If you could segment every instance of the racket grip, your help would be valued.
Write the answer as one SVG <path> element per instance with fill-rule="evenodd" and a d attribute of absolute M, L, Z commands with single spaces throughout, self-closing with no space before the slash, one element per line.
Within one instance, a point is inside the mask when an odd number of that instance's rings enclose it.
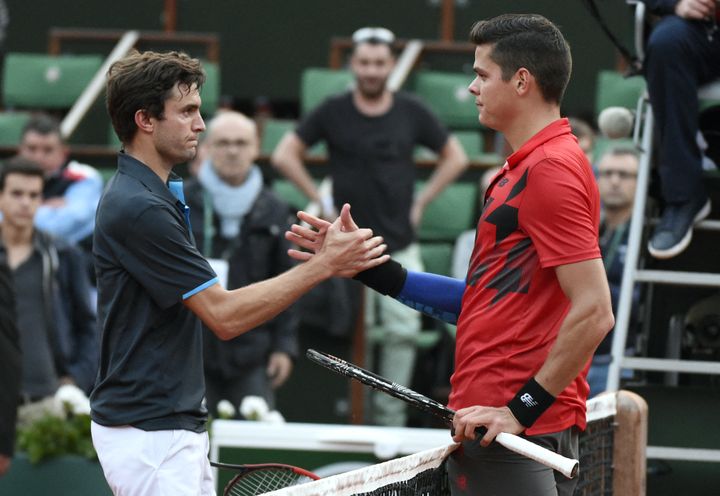
<path fill-rule="evenodd" d="M 564 456 L 542 447 L 519 436 L 507 433 L 501 433 L 496 436 L 495 441 L 510 450 L 534 460 L 559 472 L 571 479 L 575 477 L 579 470 L 579 461 Z M 480 426 L 475 429 L 476 438 L 481 439 L 487 432 L 486 426 Z M 451 428 L 451 435 L 454 435 L 454 428 Z"/>
<path fill-rule="evenodd" d="M 579 468 L 579 460 L 568 458 L 538 445 L 521 437 L 507 433 L 501 433 L 496 436 L 495 440 L 508 449 L 522 455 L 534 460 L 556 470 L 571 479 L 577 475 Z"/>

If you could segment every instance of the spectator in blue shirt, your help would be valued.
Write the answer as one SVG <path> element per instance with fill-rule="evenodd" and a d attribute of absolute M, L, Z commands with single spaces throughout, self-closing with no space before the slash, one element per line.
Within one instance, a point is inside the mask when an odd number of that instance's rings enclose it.
<path fill-rule="evenodd" d="M 103 186 L 102 178 L 97 170 L 90 166 L 69 159 L 69 151 L 62 137 L 58 121 L 47 114 L 37 114 L 23 127 L 18 153 L 23 157 L 39 164 L 43 169 L 45 176 L 45 185 L 43 191 L 43 203 L 38 210 L 35 221 L 37 227 L 48 233 L 72 243 L 80 244 L 87 249 L 94 227 L 95 213 Z"/>

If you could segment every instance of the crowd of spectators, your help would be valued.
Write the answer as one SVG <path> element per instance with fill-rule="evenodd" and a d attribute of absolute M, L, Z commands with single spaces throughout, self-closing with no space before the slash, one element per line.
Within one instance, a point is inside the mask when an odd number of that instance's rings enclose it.
<path fill-rule="evenodd" d="M 74 159 L 55 116 L 37 112 L 24 126 L 15 157 L 5 161 L 0 172 L 0 377 L 3 381 L 0 417 L 0 475 L 6 470 L 15 432 L 7 426 L 33 421 L 63 384 L 74 384 L 89 394 L 97 371 L 99 340 L 92 265 L 92 238 L 96 210 L 104 185 L 97 169 Z M 393 34 L 381 28 L 357 31 L 350 66 L 355 78 L 355 87 L 322 103 L 282 139 L 271 158 L 275 171 L 293 181 L 319 208 L 324 217 L 332 220 L 345 202 L 351 203 L 358 223 L 384 236 L 393 259 L 416 271 L 423 267 L 416 235 L 425 208 L 444 188 L 464 174 L 469 160 L 458 142 L 424 104 L 411 96 L 390 91 L 386 82 L 394 66 Z M 208 258 L 228 289 L 246 286 L 284 272 L 292 266 L 284 233 L 294 220 L 290 206 L 267 187 L 267 172 L 258 164 L 260 135 L 253 119 L 234 111 L 221 111 L 210 122 L 197 158 L 189 166 L 193 177 L 184 187 L 197 249 Z M 702 161 L 697 145 L 697 85 L 718 76 L 718 34 L 707 27 L 708 17 L 703 0 L 644 2 L 663 18 L 649 40 L 647 76 L 651 101 L 659 121 L 664 214 L 650 241 L 649 252 L 660 259 L 674 256 L 683 250 L 694 223 L 709 212 L 709 200 L 698 176 Z M 272 408 L 276 390 L 288 380 L 298 353 L 302 307 L 294 306 L 268 323 L 227 343 L 205 330 L 204 345 L 207 408 L 215 415 L 221 398 L 239 404 L 245 395 L 262 396 Z M 603 208 L 599 241 L 616 311 L 640 157 L 634 148 L 612 146 L 595 157 L 595 130 L 581 119 L 570 118 L 571 127 L 596 174 Z M 399 383 L 409 384 L 414 367 L 421 316 L 393 300 L 367 291 L 365 327 L 380 327 L 385 336 L 376 371 Z M 332 195 L 322 195 L 302 161 L 306 150 L 321 140 L 328 144 Z M 414 145 L 424 145 L 438 153 L 437 166 L 425 190 L 415 193 Z M 605 390 L 612 332 L 598 348 L 588 376 L 592 396 Z M 382 425 L 406 425 L 404 405 L 379 395 L 373 402 L 373 421 Z M 475 238 L 472 228 L 456 239 L 451 276 L 464 280 Z M 484 170 L 478 183 L 478 216 L 483 209 L 484 191 L 502 164 Z M 641 293 L 635 288 L 628 353 L 634 353 L 633 336 Z M 702 41 L 679 45 L 678 38 Z"/>

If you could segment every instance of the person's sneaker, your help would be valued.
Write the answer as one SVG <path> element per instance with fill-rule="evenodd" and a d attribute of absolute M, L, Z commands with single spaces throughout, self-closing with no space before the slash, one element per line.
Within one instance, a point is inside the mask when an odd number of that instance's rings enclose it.
<path fill-rule="evenodd" d="M 674 257 L 686 249 L 692 238 L 692 233 L 694 224 L 706 218 L 710 214 L 711 204 L 709 197 L 704 199 L 680 205 L 667 205 L 664 210 L 659 222 L 648 244 L 648 250 L 653 257 L 660 259 L 666 259 Z"/>

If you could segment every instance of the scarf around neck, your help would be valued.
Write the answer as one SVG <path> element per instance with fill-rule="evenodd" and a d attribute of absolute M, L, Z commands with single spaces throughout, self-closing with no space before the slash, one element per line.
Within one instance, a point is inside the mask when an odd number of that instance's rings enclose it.
<path fill-rule="evenodd" d="M 251 209 L 263 186 L 263 180 L 261 172 L 257 165 L 252 165 L 244 182 L 238 186 L 229 185 L 218 176 L 210 160 L 206 160 L 201 166 L 198 176 L 198 180 L 211 195 L 213 207 L 220 219 L 220 234 L 225 238 L 231 238 L 238 235 L 242 226 L 243 219 Z"/>

